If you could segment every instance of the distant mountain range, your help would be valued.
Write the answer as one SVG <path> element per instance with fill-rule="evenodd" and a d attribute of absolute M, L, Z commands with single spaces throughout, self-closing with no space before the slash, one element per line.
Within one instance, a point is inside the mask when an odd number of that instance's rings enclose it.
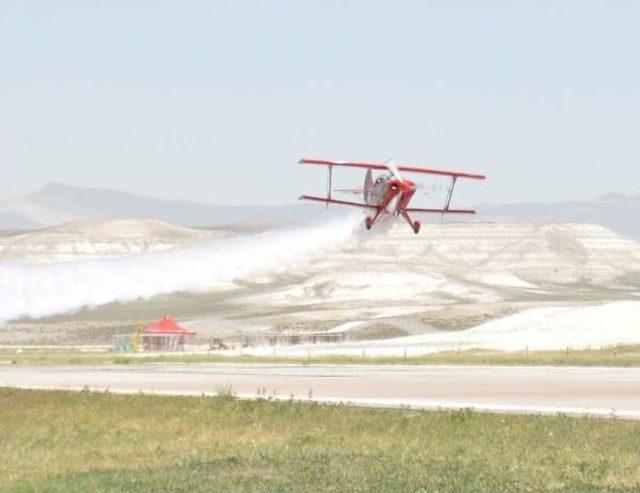
<path fill-rule="evenodd" d="M 81 219 L 145 218 L 162 220 L 180 226 L 217 226 L 241 223 L 298 223 L 326 217 L 328 211 L 316 204 L 306 204 L 300 203 L 281 206 L 231 206 L 203 204 L 184 200 L 172 200 L 151 198 L 117 191 L 77 187 L 55 183 L 51 183 L 28 195 L 0 202 L 0 229 L 35 229 Z M 596 223 L 627 236 L 640 239 L 640 195 L 631 196 L 612 193 L 592 200 L 542 203 L 484 204 L 477 207 L 479 213 L 472 220 L 491 221 L 528 221 Z M 331 208 L 329 214 L 341 214 L 344 209 Z"/>
<path fill-rule="evenodd" d="M 239 206 L 211 205 L 182 200 L 157 199 L 133 194 L 110 190 L 78 187 L 55 183 L 51 183 L 34 192 L 25 196 L 0 202 L 0 229 L 32 229 L 52 226 L 66 222 L 84 219 L 111 219 L 134 218 L 156 219 L 182 226 L 217 226 L 241 223 L 273 223 L 298 222 L 326 215 L 326 211 L 317 205 L 300 203 L 282 206 Z"/>
<path fill-rule="evenodd" d="M 497 221 L 571 222 L 599 224 L 618 233 L 633 238 L 640 239 L 640 194 L 631 196 L 615 193 L 610 193 L 595 199 L 590 200 L 547 203 L 484 204 L 477 207 L 478 213 L 474 219 Z"/>

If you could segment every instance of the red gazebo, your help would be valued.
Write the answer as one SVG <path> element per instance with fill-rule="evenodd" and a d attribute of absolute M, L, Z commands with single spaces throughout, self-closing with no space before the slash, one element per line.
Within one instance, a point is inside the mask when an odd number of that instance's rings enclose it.
<path fill-rule="evenodd" d="M 145 351 L 183 351 L 185 338 L 194 336 L 196 333 L 182 327 L 172 317 L 166 316 L 141 331 L 143 347 Z"/>

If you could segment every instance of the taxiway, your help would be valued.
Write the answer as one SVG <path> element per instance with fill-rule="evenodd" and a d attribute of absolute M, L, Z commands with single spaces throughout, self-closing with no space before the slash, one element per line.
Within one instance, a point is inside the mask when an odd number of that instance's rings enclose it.
<path fill-rule="evenodd" d="M 146 364 L 140 365 L 89 367 L 68 366 L 46 367 L 31 367 L 0 364 L 0 385 L 26 388 L 79 390 L 85 388 L 121 393 L 144 392 L 177 395 L 211 395 L 231 391 L 241 398 L 270 397 L 276 399 L 296 399 L 379 407 L 406 407 L 420 409 L 448 409 L 471 408 L 481 411 L 499 412 L 586 415 L 640 419 L 640 368 L 464 366 L 324 365 L 245 364 Z"/>

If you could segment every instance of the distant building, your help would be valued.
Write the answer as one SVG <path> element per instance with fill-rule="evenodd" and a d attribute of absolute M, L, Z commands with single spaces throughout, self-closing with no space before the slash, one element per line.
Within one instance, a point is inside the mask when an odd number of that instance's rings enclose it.
<path fill-rule="evenodd" d="M 291 345 L 312 344 L 331 343 L 344 342 L 349 340 L 347 332 L 329 332 L 325 331 L 317 332 L 276 332 L 268 331 L 256 335 L 253 340 L 247 341 L 248 345 L 288 346 Z"/>
<path fill-rule="evenodd" d="M 171 317 L 165 316 L 153 324 L 143 329 L 140 333 L 142 340 L 142 347 L 144 351 L 184 351 L 185 339 L 194 336 L 196 333 L 182 327 Z"/>

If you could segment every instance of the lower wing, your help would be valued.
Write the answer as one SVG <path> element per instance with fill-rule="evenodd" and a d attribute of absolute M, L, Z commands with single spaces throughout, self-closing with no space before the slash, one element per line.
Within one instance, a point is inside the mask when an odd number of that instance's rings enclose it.
<path fill-rule="evenodd" d="M 422 208 L 407 208 L 406 211 L 410 213 L 426 213 L 449 214 L 475 214 L 476 212 L 475 210 L 467 209 L 444 209 Z"/>
<path fill-rule="evenodd" d="M 320 202 L 328 204 L 332 204 L 350 206 L 371 209 L 378 209 L 377 206 L 354 202 L 324 198 L 305 195 L 299 196 L 299 200 L 306 200 Z"/>

